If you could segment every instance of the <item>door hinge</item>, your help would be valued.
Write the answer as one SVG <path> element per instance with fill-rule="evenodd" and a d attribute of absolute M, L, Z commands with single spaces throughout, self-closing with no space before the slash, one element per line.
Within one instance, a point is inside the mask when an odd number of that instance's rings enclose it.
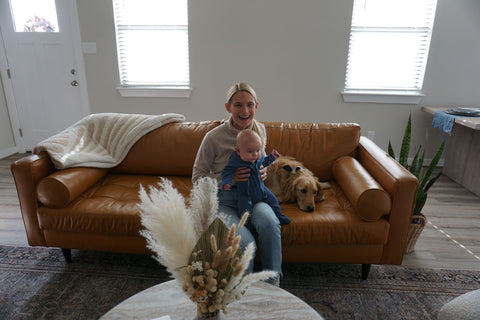
<path fill-rule="evenodd" d="M 7 69 L 7 75 L 10 80 L 11 78 L 11 73 L 10 69 Z"/>
<path fill-rule="evenodd" d="M 20 137 L 23 137 L 23 133 L 21 128 L 19 128 L 19 133 Z"/>

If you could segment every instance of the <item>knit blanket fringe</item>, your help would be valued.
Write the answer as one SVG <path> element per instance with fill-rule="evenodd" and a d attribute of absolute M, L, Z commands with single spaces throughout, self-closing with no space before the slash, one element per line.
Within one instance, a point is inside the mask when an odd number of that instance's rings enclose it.
<path fill-rule="evenodd" d="M 184 121 L 185 117 L 181 114 L 169 113 L 158 115 L 128 114 L 114 113 L 97 113 L 85 117 L 63 131 L 42 141 L 34 147 L 33 153 L 38 153 L 42 151 L 46 151 L 57 169 L 62 169 L 72 167 L 86 167 L 109 168 L 116 166 L 123 160 L 134 143 L 147 133 L 168 123 Z"/>

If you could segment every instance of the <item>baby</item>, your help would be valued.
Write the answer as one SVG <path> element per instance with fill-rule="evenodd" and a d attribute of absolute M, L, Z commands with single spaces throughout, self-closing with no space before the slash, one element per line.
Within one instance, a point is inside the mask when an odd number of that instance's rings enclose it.
<path fill-rule="evenodd" d="M 274 149 L 269 156 L 265 157 L 262 152 L 263 147 L 261 137 L 254 131 L 249 129 L 241 130 L 237 137 L 237 145 L 222 173 L 222 186 L 223 190 L 230 190 L 234 174 L 237 168 L 246 167 L 250 168 L 250 175 L 247 181 L 237 182 L 239 218 L 246 211 L 252 212 L 253 205 L 261 201 L 266 203 L 271 206 L 281 224 L 288 224 L 291 220 L 281 213 L 279 204 L 274 194 L 266 187 L 261 179 L 260 170 L 261 166 L 267 167 L 281 155 Z"/>

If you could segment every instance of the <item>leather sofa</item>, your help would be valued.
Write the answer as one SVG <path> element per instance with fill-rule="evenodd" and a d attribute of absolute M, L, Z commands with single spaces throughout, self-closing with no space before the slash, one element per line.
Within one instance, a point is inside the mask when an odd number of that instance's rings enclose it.
<path fill-rule="evenodd" d="M 404 253 L 418 180 L 372 141 L 362 136 L 359 125 L 351 123 L 300 123 L 264 122 L 268 138 L 266 149 L 267 153 L 274 148 L 284 155 L 292 156 L 300 161 L 321 180 L 331 182 L 331 189 L 324 190 L 326 200 L 317 204 L 314 212 L 302 212 L 295 203 L 281 203 L 282 212 L 291 219 L 291 223 L 282 227 L 283 260 L 290 262 L 333 263 L 354 263 L 363 265 L 362 276 L 366 278 L 371 264 L 401 264 Z M 93 250 L 142 254 L 150 254 L 144 238 L 138 234 L 141 227 L 138 204 L 139 185 L 156 185 L 162 177 L 168 177 L 183 196 L 188 197 L 192 185 L 191 176 L 196 152 L 206 132 L 219 125 L 222 121 L 204 121 L 200 122 L 179 122 L 167 124 L 146 134 L 137 141 L 120 164 L 110 169 L 90 168 L 72 168 L 57 170 L 46 152 L 32 154 L 13 163 L 11 168 L 15 181 L 28 240 L 30 246 L 62 247 L 66 259 L 70 262 L 69 249 Z"/>

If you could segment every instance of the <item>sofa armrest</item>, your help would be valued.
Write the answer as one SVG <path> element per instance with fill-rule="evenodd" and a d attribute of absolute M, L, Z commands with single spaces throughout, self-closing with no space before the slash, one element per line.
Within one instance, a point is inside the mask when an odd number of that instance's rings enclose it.
<path fill-rule="evenodd" d="M 386 215 L 390 214 L 391 210 L 391 199 L 389 193 L 385 191 L 382 187 L 357 160 L 349 156 L 343 156 L 335 161 L 332 167 L 332 171 L 335 179 L 338 184 L 355 209 L 359 217 L 366 221 L 372 222 L 377 220 Z"/>
<path fill-rule="evenodd" d="M 37 211 L 38 205 L 36 187 L 40 180 L 55 171 L 54 166 L 46 152 L 30 155 L 16 161 L 11 164 L 11 170 L 15 183 L 19 200 L 22 215 L 29 244 L 33 246 L 46 246 L 46 242 L 42 231 L 39 226 Z"/>
<path fill-rule="evenodd" d="M 71 168 L 59 170 L 40 180 L 37 187 L 37 196 L 40 202 L 48 207 L 59 208 L 65 207 L 73 200 L 88 189 L 107 174 L 108 170 L 109 169 L 103 168 L 77 167 L 75 168 Z"/>
<path fill-rule="evenodd" d="M 418 179 L 406 169 L 368 138 L 361 136 L 358 151 L 358 160 L 362 165 L 389 194 L 392 200 L 392 204 L 391 211 L 388 217 L 390 228 L 389 236 L 384 251 L 381 262 L 383 264 L 401 264 L 404 254 L 408 232 L 411 221 L 415 198 L 418 187 Z"/>

